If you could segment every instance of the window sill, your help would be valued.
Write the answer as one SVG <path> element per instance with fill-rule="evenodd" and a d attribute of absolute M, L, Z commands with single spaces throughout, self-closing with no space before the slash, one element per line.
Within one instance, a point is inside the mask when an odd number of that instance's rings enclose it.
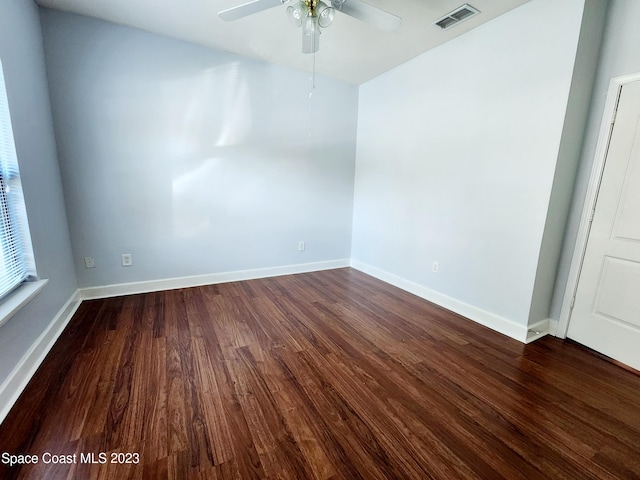
<path fill-rule="evenodd" d="M 8 320 L 32 299 L 41 291 L 48 282 L 48 280 L 46 279 L 24 283 L 8 296 L 0 306 L 0 326 L 4 325 Z"/>

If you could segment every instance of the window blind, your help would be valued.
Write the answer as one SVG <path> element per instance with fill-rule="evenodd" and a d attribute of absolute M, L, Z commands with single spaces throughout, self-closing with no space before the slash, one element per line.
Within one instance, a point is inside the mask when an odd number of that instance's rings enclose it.
<path fill-rule="evenodd" d="M 28 226 L 16 153 L 2 65 L 0 60 L 0 300 L 23 282 L 35 276 L 35 269 Z"/>

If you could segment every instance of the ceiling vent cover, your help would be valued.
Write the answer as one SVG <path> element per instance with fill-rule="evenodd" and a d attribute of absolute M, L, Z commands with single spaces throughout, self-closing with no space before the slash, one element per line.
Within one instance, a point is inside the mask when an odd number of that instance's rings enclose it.
<path fill-rule="evenodd" d="M 480 13 L 480 11 L 473 7 L 468 4 L 465 4 L 450 12 L 446 15 L 433 23 L 443 29 L 447 29 Z"/>

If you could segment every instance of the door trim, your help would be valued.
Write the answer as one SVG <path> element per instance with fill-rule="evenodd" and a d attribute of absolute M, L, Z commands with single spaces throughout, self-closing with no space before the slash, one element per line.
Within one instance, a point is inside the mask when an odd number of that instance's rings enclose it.
<path fill-rule="evenodd" d="M 604 170 L 605 163 L 620 95 L 623 86 L 634 81 L 640 81 L 640 73 L 611 78 L 605 105 L 597 144 L 589 182 L 584 202 L 576 241 L 570 267 L 557 328 L 555 336 L 561 338 L 566 338 L 570 320 L 574 298 L 576 293 L 590 231 L 592 213 L 596 207 L 597 196 Z"/>

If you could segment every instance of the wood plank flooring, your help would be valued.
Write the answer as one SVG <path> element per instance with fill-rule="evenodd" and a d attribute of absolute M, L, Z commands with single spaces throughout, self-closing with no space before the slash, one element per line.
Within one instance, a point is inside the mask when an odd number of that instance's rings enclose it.
<path fill-rule="evenodd" d="M 615 365 L 577 345 L 548 337 L 526 346 L 354 270 L 337 270 L 84 302 L 0 428 L 0 455 L 37 455 L 38 463 L 12 466 L 0 463 L 0 478 L 51 479 L 515 479 L 640 479 L 640 376 Z"/>

